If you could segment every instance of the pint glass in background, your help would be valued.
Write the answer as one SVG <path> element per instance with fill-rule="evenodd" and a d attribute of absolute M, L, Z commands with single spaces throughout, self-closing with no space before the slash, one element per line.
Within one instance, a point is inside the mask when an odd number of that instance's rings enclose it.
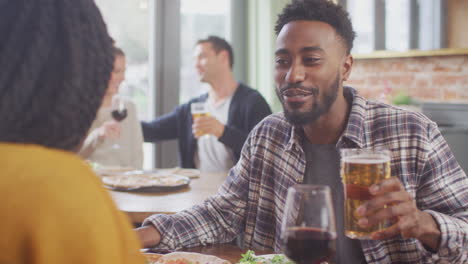
<path fill-rule="evenodd" d="M 359 216 L 356 213 L 356 209 L 367 200 L 372 198 L 368 188 L 372 185 L 390 177 L 390 151 L 383 149 L 341 149 L 341 177 L 343 182 L 345 193 L 345 212 L 344 216 L 345 228 L 345 233 L 349 238 L 356 239 L 370 239 L 371 233 L 384 229 L 386 224 L 384 221 L 376 225 L 364 228 L 358 225 Z"/>
<path fill-rule="evenodd" d="M 207 110 L 205 102 L 193 102 L 195 103 L 191 103 L 191 109 L 192 119 L 193 121 L 200 117 L 204 116 L 208 116 L 209 114 Z M 201 136 L 204 134 L 199 132 L 197 136 Z"/>
<path fill-rule="evenodd" d="M 191 103 L 191 112 L 193 120 L 194 120 L 199 117 L 208 115 L 208 112 L 206 108 L 205 102 L 193 102 L 195 103 Z"/>

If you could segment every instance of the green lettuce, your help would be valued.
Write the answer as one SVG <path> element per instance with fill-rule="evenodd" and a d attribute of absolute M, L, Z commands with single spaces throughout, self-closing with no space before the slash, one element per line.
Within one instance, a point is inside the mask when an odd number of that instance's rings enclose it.
<path fill-rule="evenodd" d="M 241 254 L 242 257 L 238 264 L 295 264 L 284 256 L 282 255 L 275 255 L 273 258 L 269 259 L 264 258 L 260 256 L 255 256 L 255 255 L 254 251 L 250 250 L 248 250 L 245 254 Z"/>

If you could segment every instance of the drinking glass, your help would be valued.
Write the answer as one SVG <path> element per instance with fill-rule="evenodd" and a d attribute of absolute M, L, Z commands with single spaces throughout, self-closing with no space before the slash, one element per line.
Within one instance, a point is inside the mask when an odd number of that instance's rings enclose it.
<path fill-rule="evenodd" d="M 191 112 L 193 121 L 194 121 L 198 118 L 203 116 L 207 116 L 209 115 L 205 102 L 193 102 L 195 103 L 191 103 Z M 205 134 L 201 131 L 199 131 L 196 136 L 202 136 Z"/>
<path fill-rule="evenodd" d="M 366 227 L 362 227 L 358 224 L 359 216 L 355 213 L 357 208 L 372 197 L 369 191 L 370 186 L 390 177 L 390 151 L 383 149 L 341 149 L 341 176 L 345 192 L 345 213 L 344 217 L 345 225 L 345 233 L 349 238 L 356 239 L 370 239 L 372 233 L 384 229 L 386 225 L 385 221 L 373 226 Z"/>
<path fill-rule="evenodd" d="M 117 122 L 120 122 L 124 120 L 127 116 L 127 110 L 124 104 L 123 100 L 121 100 L 118 96 L 114 96 L 112 99 L 112 103 L 111 110 L 112 108 L 111 114 L 112 118 Z M 113 149 L 119 149 L 122 147 L 116 141 L 112 146 Z"/>
<path fill-rule="evenodd" d="M 313 264 L 330 263 L 334 260 L 336 249 L 336 240 L 337 236 L 336 231 L 334 211 L 331 198 L 331 192 L 329 186 L 319 185 L 314 185 L 298 184 L 288 189 L 281 231 L 281 237 L 285 255 L 298 264 Z"/>
<path fill-rule="evenodd" d="M 193 102 L 195 103 L 191 103 L 191 112 L 193 120 L 194 120 L 199 117 L 208 115 L 208 113 L 205 102 Z"/>

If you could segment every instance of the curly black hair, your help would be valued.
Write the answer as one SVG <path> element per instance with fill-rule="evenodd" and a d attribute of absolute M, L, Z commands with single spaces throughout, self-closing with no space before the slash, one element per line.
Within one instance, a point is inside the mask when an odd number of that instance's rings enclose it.
<path fill-rule="evenodd" d="M 81 143 L 94 119 L 108 85 L 114 61 L 113 42 L 107 31 L 106 26 L 96 5 L 93 0 L 14 0 L 0 2 L 0 56 L 0 142 L 35 144 L 74 152 Z"/>
<path fill-rule="evenodd" d="M 284 25 L 292 21 L 302 20 L 315 21 L 320 21 L 331 25 L 339 36 L 344 40 L 348 55 L 353 47 L 353 42 L 355 37 L 355 33 L 353 29 L 351 21 L 347 12 L 340 6 L 328 0 L 296 0 L 286 6 L 279 15 L 275 27 L 275 33 L 278 35 Z"/>

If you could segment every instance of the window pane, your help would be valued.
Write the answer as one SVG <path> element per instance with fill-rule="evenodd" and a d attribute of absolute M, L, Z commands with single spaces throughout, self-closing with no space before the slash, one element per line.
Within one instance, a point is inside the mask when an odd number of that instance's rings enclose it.
<path fill-rule="evenodd" d="M 149 17 L 148 0 L 120 0 L 117 5 L 115 0 L 96 0 L 96 4 L 99 6 L 110 33 L 116 42 L 116 45 L 122 49 L 126 54 L 127 62 L 126 79 L 122 84 L 120 88 L 120 93 L 131 98 L 137 106 L 139 118 L 144 120 L 152 118 L 151 115 L 150 97 L 151 93 L 149 89 L 148 71 L 149 59 L 148 53 L 149 35 L 150 30 Z"/>
<path fill-rule="evenodd" d="M 117 2 L 114 0 L 95 0 L 101 11 L 111 36 L 115 39 L 116 45 L 122 49 L 126 54 L 127 64 L 126 75 L 126 79 L 121 85 L 120 90 L 120 94 L 131 98 L 137 107 L 139 119 L 144 120 L 148 120 L 153 118 L 151 100 L 152 93 L 149 86 L 149 52 L 150 22 L 150 13 L 148 0 L 121 0 Z M 153 168 L 154 158 L 153 148 L 151 144 L 145 143 L 143 147 L 144 155 L 144 163 L 143 168 L 148 169 Z"/>
<path fill-rule="evenodd" d="M 210 35 L 214 35 L 230 40 L 230 0 L 181 0 L 181 78 L 180 102 L 182 103 L 187 101 L 191 98 L 200 94 L 206 91 L 206 84 L 202 85 L 199 81 L 198 75 L 194 67 L 193 50 L 198 39 L 205 38 Z"/>
<path fill-rule="evenodd" d="M 444 38 L 442 30 L 444 24 L 442 20 L 443 20 L 443 16 L 441 11 L 446 12 L 447 11 L 443 9 L 444 1 L 438 0 L 418 0 L 419 12 L 419 23 L 420 27 L 419 32 L 419 48 L 423 50 L 427 50 L 438 49 L 443 48 L 443 38 Z"/>
<path fill-rule="evenodd" d="M 410 25 L 409 27 L 410 19 L 410 0 L 393 0 L 385 2 L 386 32 L 386 50 L 404 51 L 408 50 L 410 46 Z"/>
<path fill-rule="evenodd" d="M 374 22 L 374 0 L 347 0 L 347 9 L 350 15 L 356 35 L 354 43 L 353 53 L 366 53 L 374 51 L 374 37 L 375 33 Z"/>

